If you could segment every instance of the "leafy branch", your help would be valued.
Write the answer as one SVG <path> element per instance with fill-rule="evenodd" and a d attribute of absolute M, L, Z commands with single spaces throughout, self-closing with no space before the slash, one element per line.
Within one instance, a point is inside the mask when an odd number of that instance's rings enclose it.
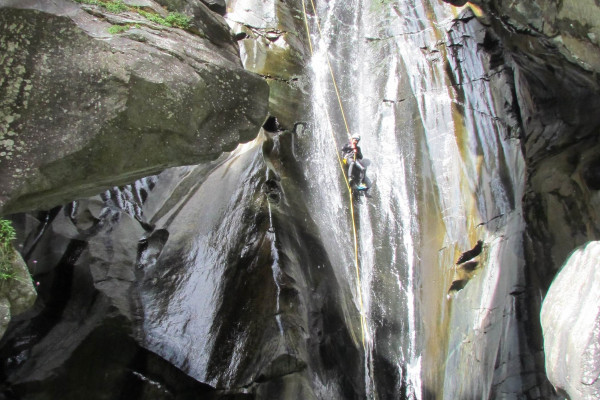
<path fill-rule="evenodd" d="M 13 266 L 14 258 L 14 251 L 11 244 L 16 237 L 15 231 L 10 220 L 0 219 L 0 281 L 2 281 L 14 278 L 15 274 Z"/>

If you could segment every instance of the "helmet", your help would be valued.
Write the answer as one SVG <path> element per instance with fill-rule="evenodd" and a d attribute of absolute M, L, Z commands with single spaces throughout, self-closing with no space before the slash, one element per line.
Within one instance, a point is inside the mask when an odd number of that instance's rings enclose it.
<path fill-rule="evenodd" d="M 353 135 L 352 135 L 351 139 L 355 140 L 360 141 L 361 137 L 360 139 L 360 135 L 356 134 L 355 134 Z"/>

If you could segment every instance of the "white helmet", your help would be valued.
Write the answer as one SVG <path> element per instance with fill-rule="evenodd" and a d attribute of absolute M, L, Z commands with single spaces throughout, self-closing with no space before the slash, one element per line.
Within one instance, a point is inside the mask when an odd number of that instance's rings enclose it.
<path fill-rule="evenodd" d="M 361 138 L 360 135 L 356 134 L 353 134 L 351 138 L 351 139 L 355 140 L 360 141 Z"/>

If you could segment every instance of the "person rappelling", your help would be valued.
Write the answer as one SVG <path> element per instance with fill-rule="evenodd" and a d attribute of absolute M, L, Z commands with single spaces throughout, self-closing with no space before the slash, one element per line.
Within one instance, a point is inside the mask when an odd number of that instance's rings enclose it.
<path fill-rule="evenodd" d="M 348 167 L 348 179 L 350 186 L 355 185 L 356 190 L 367 190 L 367 187 L 364 182 L 366 174 L 366 168 L 361 161 L 363 157 L 360 146 L 357 145 L 360 140 L 360 136 L 358 134 L 354 134 L 348 143 L 343 146 L 341 150 L 344 162 Z M 358 176 L 355 175 L 358 170 Z"/>

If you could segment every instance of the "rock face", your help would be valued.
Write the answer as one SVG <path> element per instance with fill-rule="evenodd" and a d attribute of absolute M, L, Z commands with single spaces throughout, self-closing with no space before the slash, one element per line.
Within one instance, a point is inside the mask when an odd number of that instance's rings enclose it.
<path fill-rule="evenodd" d="M 269 114 L 275 117 L 282 128 L 291 129 L 300 116 L 305 116 L 308 109 L 308 76 L 305 61 L 309 52 L 307 45 L 305 24 L 300 1 L 296 0 L 288 2 L 259 2 L 251 0 L 236 0 L 228 2 L 228 12 L 226 18 L 239 43 L 242 60 L 245 68 L 264 77 L 270 86 Z"/>
<path fill-rule="evenodd" d="M 145 319 L 144 325 L 145 345 L 195 378 L 212 386 L 263 398 L 352 398 L 365 391 L 357 380 L 361 371 L 361 348 L 351 324 L 345 321 L 344 305 L 350 301 L 348 291 L 335 275 L 320 241 L 318 232 L 297 194 L 298 189 L 288 178 L 298 172 L 284 167 L 292 164 L 291 132 L 287 131 L 272 139 L 246 146 L 212 172 L 199 189 L 190 191 L 181 201 L 185 203 L 176 214 L 159 212 L 155 223 L 168 229 L 169 236 L 158 257 L 151 257 L 141 266 L 144 276 L 140 286 Z M 316 383 L 328 379 L 328 388 L 322 393 Z M 352 365 L 343 370 L 339 368 L 344 359 Z M 195 224 L 181 224 L 190 220 L 196 220 Z M 356 323 L 357 314 L 348 316 Z M 173 353 L 173 348 L 186 350 Z M 194 184 L 191 178 L 186 184 Z"/>
<path fill-rule="evenodd" d="M 21 250 L 39 286 L 37 303 L 19 319 L 12 322 L 11 332 L 4 336 L 2 343 L 2 380 L 1 393 L 6 397 L 15 396 L 33 398 L 149 398 L 164 399 L 196 393 L 200 395 L 210 388 L 192 379 L 153 353 L 140 346 L 136 339 L 140 337 L 136 322 L 141 314 L 134 284 L 138 242 L 149 227 L 143 224 L 140 206 L 142 198 L 150 191 L 154 181 L 148 178 L 127 189 L 109 191 L 100 196 L 77 202 L 32 216 L 21 214 L 14 222 L 18 230 L 23 233 Z M 35 361 L 50 357 L 43 368 Z M 34 389 L 40 383 L 45 389 Z M 57 373 L 63 368 L 67 373 Z M 103 371 L 100 375 L 93 371 Z"/>
<path fill-rule="evenodd" d="M 448 168 L 447 179 L 459 181 L 465 178 L 472 190 L 461 190 L 462 196 L 438 195 L 440 191 L 463 185 L 458 183 L 446 187 L 438 177 L 433 188 L 424 181 L 423 188 L 427 196 L 444 204 L 438 215 L 424 207 L 421 226 L 428 248 L 421 249 L 421 254 L 428 259 L 422 263 L 424 339 L 422 366 L 423 393 L 424 399 L 442 399 L 501 398 L 505 393 L 512 398 L 554 399 L 553 389 L 544 374 L 543 355 L 535 306 L 537 289 L 529 286 L 525 274 L 523 236 L 526 229 L 521 201 L 525 187 L 524 176 L 526 166 L 519 141 L 522 131 L 514 81 L 514 71 L 509 63 L 501 61 L 503 54 L 496 36 L 484 22 L 467 9 L 440 30 L 443 41 L 437 42 L 439 35 L 416 47 L 427 50 L 427 57 L 440 64 L 440 53 L 446 53 L 443 76 L 451 81 L 442 89 L 434 86 L 436 93 L 446 89 L 451 93 L 452 113 L 455 128 L 441 147 L 435 142 L 446 133 L 443 126 L 436 131 L 429 124 L 432 159 L 441 162 L 452 157 L 451 165 L 462 165 L 457 169 Z M 443 207 L 462 211 L 446 214 Z M 434 113 L 427 102 L 427 114 Z"/>
<path fill-rule="evenodd" d="M 556 272 L 573 249 L 600 236 L 600 225 L 595 217 L 599 209 L 595 179 L 598 162 L 597 130 L 600 125 L 600 115 L 595 111 L 600 107 L 599 56 L 600 5 L 593 1 L 564 1 L 559 3 L 544 1 L 520 1 L 508 3 L 494 0 L 471 1 L 483 8 L 483 22 L 488 25 L 488 38 L 482 45 L 496 53 L 495 62 L 507 64 L 513 71 L 515 96 L 524 142 L 524 153 L 528 166 L 528 184 L 524 200 L 528 227 L 526 251 L 533 280 L 539 280 L 543 288 L 547 288 Z"/>
<path fill-rule="evenodd" d="M 133 9 L 114 14 L 99 6 L 80 5 L 71 1 L 4 1 L 0 2 L 1 43 L 6 52 L 2 60 L 4 90 L 0 98 L 0 187 L 0 202 L 3 213 L 47 208 L 158 172 L 169 166 L 190 164 L 216 158 L 221 152 L 232 150 L 238 143 L 255 137 L 267 114 L 268 87 L 264 80 L 242 68 L 237 48 L 222 17 L 200 2 L 193 9 L 196 22 L 189 31 L 166 27 L 150 21 Z M 167 14 L 157 3 L 146 1 L 144 10 Z M 112 26 L 124 27 L 124 33 L 111 34 L 108 30 Z"/>
<path fill-rule="evenodd" d="M 525 34 L 532 35 L 534 41 L 538 39 L 546 39 L 550 49 L 563 57 L 566 61 L 591 72 L 600 71 L 600 56 L 598 52 L 600 45 L 600 6 L 593 0 L 566 0 L 559 3 L 545 0 L 522 1 L 518 0 L 510 4 L 496 0 L 475 0 L 470 2 L 480 6 L 490 15 L 504 21 L 506 28 L 511 30 L 516 37 Z M 537 49 L 533 48 L 528 52 L 539 57 L 543 54 L 535 54 Z M 517 49 L 523 51 L 522 56 L 525 56 L 525 47 Z"/>
<path fill-rule="evenodd" d="M 546 355 L 546 370 L 549 378 L 556 388 L 573 400 L 595 399 L 600 397 L 600 353 L 598 343 L 600 335 L 600 242 L 589 243 L 575 251 L 569 258 L 553 282 L 544 300 L 541 315 L 541 319 L 544 335 L 544 344 Z"/>
<path fill-rule="evenodd" d="M 282 179 L 298 172 L 281 166 L 291 160 L 291 131 L 272 138 L 262 137 L 209 165 L 169 170 L 134 187 L 117 190 L 55 210 L 36 219 L 23 216 L 16 221 L 20 231 L 28 233 L 22 247 L 31 263 L 37 261 L 34 271 L 41 287 L 37 306 L 16 323 L 2 341 L 2 394 L 44 399 L 54 395 L 66 399 L 80 399 L 85 389 L 87 398 L 199 398 L 281 398 L 298 399 L 325 398 L 361 398 L 365 392 L 360 380 L 362 364 L 361 345 L 357 339 L 358 316 L 343 309 L 350 293 L 333 273 L 312 221 L 292 188 Z M 341 370 L 343 362 L 351 363 Z"/>
<path fill-rule="evenodd" d="M 600 226 L 597 216 L 600 211 L 596 181 L 599 148 L 597 137 L 600 115 L 595 111 L 600 107 L 599 54 L 600 5 L 593 1 L 518 1 L 510 3 L 492 0 L 471 1 L 483 10 L 482 20 L 488 27 L 488 35 L 482 45 L 494 54 L 495 63 L 504 63 L 512 69 L 514 90 L 519 122 L 522 127 L 523 150 L 527 165 L 527 186 L 523 200 L 524 216 L 527 226 L 524 237 L 525 249 L 527 292 L 545 293 L 556 273 L 573 250 L 585 243 L 600 239 Z M 575 319 L 588 319 L 587 324 L 595 324 L 596 313 L 583 313 L 579 316 L 571 315 L 568 308 L 564 310 L 566 321 L 560 321 L 558 307 L 566 303 L 552 301 L 554 311 L 545 318 L 558 318 L 551 324 L 562 326 Z M 552 370 L 547 372 L 554 386 L 565 389 L 567 384 L 554 360 Z M 528 342 L 535 348 L 542 347 L 536 321 L 531 319 Z M 533 316 L 539 311 L 539 301 L 533 295 L 525 307 Z M 575 286 L 587 284 L 588 276 L 577 274 L 570 283 Z M 565 345 L 553 345 L 552 358 L 560 347 L 568 352 Z M 549 336 L 544 343 L 566 343 Z M 580 349 L 576 351 L 568 356 L 578 358 Z M 587 334 L 576 340 L 587 340 Z M 580 254 L 571 258 L 581 258 Z"/>

